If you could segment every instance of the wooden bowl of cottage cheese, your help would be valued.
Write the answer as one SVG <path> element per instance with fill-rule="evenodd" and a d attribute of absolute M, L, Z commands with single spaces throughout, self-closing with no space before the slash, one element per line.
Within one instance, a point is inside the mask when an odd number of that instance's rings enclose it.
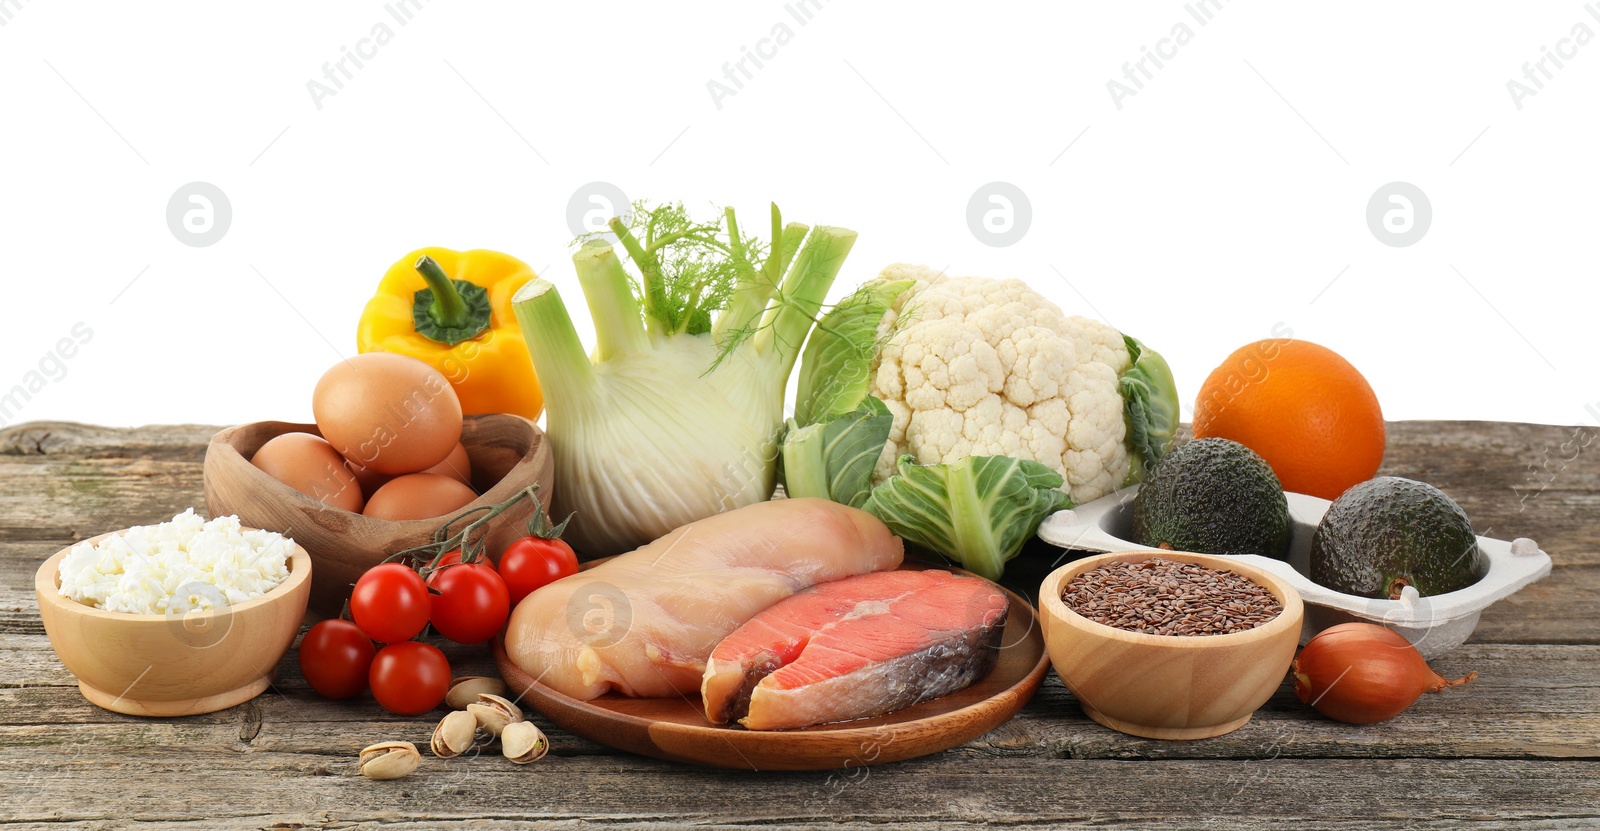
<path fill-rule="evenodd" d="M 78 678 L 80 691 L 90 702 L 109 710 L 132 715 L 171 717 L 212 712 L 243 703 L 265 691 L 298 632 L 310 595 L 312 563 L 306 551 L 291 540 L 269 532 L 240 527 L 232 516 L 206 523 L 188 512 L 158 526 L 142 526 L 95 537 L 58 552 L 43 563 L 36 573 L 36 592 L 46 632 L 59 659 Z M 190 546 L 184 539 L 201 540 L 198 529 L 219 523 L 223 529 Z"/>

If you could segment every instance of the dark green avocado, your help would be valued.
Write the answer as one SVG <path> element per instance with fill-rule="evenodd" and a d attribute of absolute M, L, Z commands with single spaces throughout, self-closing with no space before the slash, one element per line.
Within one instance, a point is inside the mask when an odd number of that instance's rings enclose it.
<path fill-rule="evenodd" d="M 1242 444 L 1223 438 L 1204 438 L 1179 445 L 1161 459 L 1134 497 L 1132 538 L 1139 545 L 1215 555 L 1257 554 L 1283 560 L 1288 557 L 1292 532 L 1286 498 L 1274 471 L 1260 456 Z"/>
<path fill-rule="evenodd" d="M 1414 586 L 1422 597 L 1443 594 L 1468 587 L 1486 575 L 1488 564 L 1464 511 L 1451 498 L 1432 485 L 1398 477 L 1380 477 L 1353 486 L 1333 502 L 1314 534 L 1310 558 L 1311 579 L 1318 584 L 1348 594 L 1377 599 L 1398 599 L 1406 585 Z"/>

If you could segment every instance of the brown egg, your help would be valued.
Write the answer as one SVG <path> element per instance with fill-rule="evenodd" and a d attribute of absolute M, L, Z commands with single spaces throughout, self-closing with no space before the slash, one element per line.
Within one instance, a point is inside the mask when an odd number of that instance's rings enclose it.
<path fill-rule="evenodd" d="M 427 473 L 416 473 L 396 477 L 378 489 L 367 502 L 364 512 L 366 516 L 388 520 L 405 520 L 438 518 L 455 513 L 475 499 L 477 495 L 472 489 L 450 477 Z"/>
<path fill-rule="evenodd" d="M 346 466 L 360 484 L 363 493 L 368 499 L 379 488 L 392 479 L 392 475 L 381 473 L 347 459 L 345 461 Z"/>
<path fill-rule="evenodd" d="M 333 447 L 352 462 L 381 474 L 399 475 L 424 470 L 445 460 L 461 438 L 462 412 L 459 399 L 444 375 L 420 360 L 392 353 L 367 353 L 348 358 L 327 371 L 315 386 L 312 409 L 319 429 Z"/>
<path fill-rule="evenodd" d="M 431 473 L 451 477 L 470 487 L 472 483 L 470 458 L 463 445 L 458 443 L 445 460 L 422 472 Z"/>
<path fill-rule="evenodd" d="M 309 433 L 293 432 L 279 435 L 262 445 L 252 457 L 251 462 L 269 475 L 292 488 L 332 507 L 354 512 L 362 511 L 364 502 L 363 493 L 354 475 L 346 468 L 344 458 L 326 441 Z"/>

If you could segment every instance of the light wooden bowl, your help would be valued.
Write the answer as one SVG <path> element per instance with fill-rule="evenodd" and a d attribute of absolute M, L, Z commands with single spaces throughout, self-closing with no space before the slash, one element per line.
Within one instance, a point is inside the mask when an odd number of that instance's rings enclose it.
<path fill-rule="evenodd" d="M 263 596 L 219 610 L 204 610 L 181 615 L 151 615 L 110 612 L 82 604 L 60 594 L 59 565 L 71 547 L 52 555 L 36 572 L 36 593 L 47 636 L 62 664 L 78 678 L 80 691 L 91 702 L 110 711 L 139 716 L 181 716 L 213 712 L 248 701 L 267 689 L 279 663 L 299 631 L 311 590 L 312 562 L 305 549 L 296 546 L 289 562 L 289 577 Z M 96 543 L 112 533 L 93 538 Z"/>
<path fill-rule="evenodd" d="M 314 424 L 259 422 L 222 430 L 211 439 L 204 462 L 204 488 L 210 516 L 237 515 L 243 524 L 285 534 L 307 549 L 316 565 L 309 608 L 322 617 L 338 617 L 357 577 L 400 550 L 427 543 L 446 518 L 402 521 L 380 520 L 329 506 L 281 483 L 250 463 L 250 458 L 268 440 L 289 431 L 321 435 Z M 478 499 L 448 516 L 473 508 L 499 504 L 530 485 L 539 484 L 539 499 L 547 509 L 552 494 L 554 461 L 543 433 L 533 422 L 519 416 L 498 414 L 466 417 L 461 440 L 469 456 Z M 489 523 L 488 549 L 494 556 L 522 532 L 533 509 L 526 501 Z"/>
<path fill-rule="evenodd" d="M 1067 564 L 1047 576 L 1040 589 L 1040 619 L 1052 664 L 1089 717 L 1107 727 L 1139 737 L 1162 739 L 1198 739 L 1220 735 L 1241 728 L 1282 683 L 1296 651 L 1304 608 L 1298 593 L 1283 580 L 1262 569 L 1225 556 L 1149 550 L 1093 556 Z M 1077 575 L 1113 561 L 1140 562 L 1155 556 L 1233 572 L 1267 588 L 1284 607 L 1278 617 L 1254 629 L 1225 635 L 1165 636 L 1129 631 L 1094 622 L 1072 611 L 1061 598 L 1064 587 Z"/>

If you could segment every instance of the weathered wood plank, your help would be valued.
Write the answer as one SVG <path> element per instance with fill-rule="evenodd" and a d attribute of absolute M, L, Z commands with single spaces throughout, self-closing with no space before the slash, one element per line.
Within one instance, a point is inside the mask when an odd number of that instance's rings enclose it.
<path fill-rule="evenodd" d="M 1600 564 L 1600 527 L 1589 519 L 1600 514 L 1600 428 L 1486 422 L 1418 421 L 1390 423 L 1387 453 L 1381 473 L 1420 479 L 1438 485 L 1464 506 L 1479 533 L 1500 537 L 1528 536 L 1537 540 L 1562 564 Z M 58 422 L 39 422 L 0 429 L 0 539 L 67 541 L 116 527 L 158 519 L 189 506 L 204 505 L 198 467 L 214 427 L 187 425 L 119 429 Z"/>
<path fill-rule="evenodd" d="M 48 686 L 74 686 L 76 682 L 60 663 L 51 649 L 47 637 L 41 634 L 0 633 L 0 688 Z M 496 675 L 495 665 L 483 646 L 466 646 L 437 639 L 437 643 L 449 659 L 456 674 Z M 295 649 L 291 650 L 280 664 L 277 676 L 278 686 L 301 691 L 310 691 L 299 671 Z M 5 718 L 0 713 L 0 723 Z"/>
<path fill-rule="evenodd" d="M 1471 643 L 1523 643 L 1600 644 L 1600 567 L 1560 567 L 1544 580 L 1498 602 L 1485 611 L 1471 639 Z M 44 633 L 32 586 L 33 570 L 43 558 L 35 558 L 31 558 L 10 571 L 0 558 L 0 634 L 40 635 Z"/>
<path fill-rule="evenodd" d="M 1462 760 L 1361 760 L 1157 761 L 1138 764 L 1067 759 L 922 760 L 842 773 L 755 773 L 714 775 L 644 759 L 620 758 L 603 767 L 555 756 L 523 770 L 495 758 L 428 762 L 411 778 L 382 784 L 355 776 L 351 757 L 312 757 L 250 749 L 228 764 L 211 755 L 151 749 L 109 764 L 66 757 L 28 779 L 0 810 L 13 821 L 42 822 L 107 820 L 216 823 L 208 827 L 270 827 L 274 822 L 329 825 L 425 818 L 431 823 L 477 817 L 577 822 L 606 818 L 608 824 L 786 823 L 801 827 L 833 824 L 955 828 L 987 825 L 1293 828 L 1337 827 L 1486 828 L 1564 820 L 1571 828 L 1596 817 L 1600 788 L 1589 763 Z M 12 783 L 30 775 L 30 761 L 0 749 L 0 775 Z"/>
<path fill-rule="evenodd" d="M 20 462 L 14 456 L 0 458 L 0 541 L 33 542 L 59 547 L 111 530 L 163 521 L 190 506 L 203 513 L 205 506 L 199 460 L 188 459 L 32 457 Z"/>
<path fill-rule="evenodd" d="M 1485 611 L 1471 638 L 1473 643 L 1600 643 L 1600 566 L 1556 567 L 1550 576 L 1498 602 Z"/>
<path fill-rule="evenodd" d="M 1600 646 L 1468 646 L 1434 664 L 1450 678 L 1477 670 L 1481 678 L 1469 686 L 1425 697 L 1402 717 L 1378 726 L 1351 726 L 1323 719 L 1300 702 L 1286 683 L 1246 727 L 1224 736 L 1197 742 L 1160 742 L 1125 736 L 1090 722 L 1053 674 L 1033 702 L 1018 717 L 952 755 L 1097 759 L 1387 758 L 1507 758 L 1600 759 Z M 394 738 L 426 743 L 434 719 L 386 714 L 369 699 L 339 703 L 318 698 L 300 677 L 292 656 L 282 664 L 274 689 L 249 704 L 218 713 L 165 721 L 120 716 L 89 705 L 78 693 L 69 674 L 27 647 L 24 636 L 1 637 L 0 734 L 7 744 L 47 746 L 87 744 L 109 757 L 148 743 L 203 752 L 234 751 L 247 746 L 289 752 L 336 755 L 375 741 Z M 583 741 L 541 722 L 562 755 L 615 756 L 617 752 Z M 451 646 L 459 674 L 493 672 L 479 651 Z"/>
<path fill-rule="evenodd" d="M 1473 643 L 1600 643 L 1600 566 L 1559 567 L 1547 578 L 1490 607 L 1484 614 L 1472 637 Z M 8 546 L 0 543 L 0 634 L 43 634 L 32 585 L 34 571 L 44 558 L 35 548 L 26 548 L 26 558 L 7 562 L 4 551 Z"/>
<path fill-rule="evenodd" d="M 1485 613 L 1471 640 L 1476 643 L 1600 643 L 1600 567 L 1557 567 L 1551 576 L 1490 607 Z M 38 564 L 58 549 L 23 543 L 0 544 L 0 634 L 44 634 L 33 591 L 33 576 Z"/>
<path fill-rule="evenodd" d="M 210 437 L 221 428 L 207 425 L 153 425 L 135 428 L 115 428 L 71 422 L 40 421 L 24 423 L 0 430 L 0 456 L 62 456 L 84 458 L 176 458 L 199 462 Z"/>
<path fill-rule="evenodd" d="M 441 819 L 386 816 L 380 819 L 323 821 L 265 813 L 254 816 L 216 820 L 162 821 L 161 828 L 207 831 L 384 831 L 533 831 L 601 825 L 625 831 L 679 831 L 689 823 L 676 817 L 669 820 L 601 818 L 591 816 L 532 820 L 523 818 L 483 817 Z M 809 821 L 762 822 L 760 827 L 777 831 L 796 829 L 835 829 L 843 827 L 906 829 L 910 831 L 999 827 L 1003 825 L 1054 828 L 1195 829 L 1199 828 L 1250 829 L 1282 829 L 1274 818 L 1230 818 L 1226 821 L 1201 817 L 1172 817 L 1116 820 L 1115 824 L 1092 816 L 1075 821 L 997 823 L 948 820 L 872 822 L 857 819 L 828 817 Z M 1296 831 L 1372 831 L 1383 828 L 1426 829 L 1441 831 L 1497 831 L 1508 828 L 1523 831 L 1591 831 L 1595 827 L 1589 818 L 1445 818 L 1377 823 L 1370 819 L 1325 819 L 1294 817 Z M 110 821 L 7 824 L 18 831 L 122 831 L 126 826 Z M 692 827 L 705 831 L 727 831 L 752 827 L 749 823 L 694 822 Z"/>

